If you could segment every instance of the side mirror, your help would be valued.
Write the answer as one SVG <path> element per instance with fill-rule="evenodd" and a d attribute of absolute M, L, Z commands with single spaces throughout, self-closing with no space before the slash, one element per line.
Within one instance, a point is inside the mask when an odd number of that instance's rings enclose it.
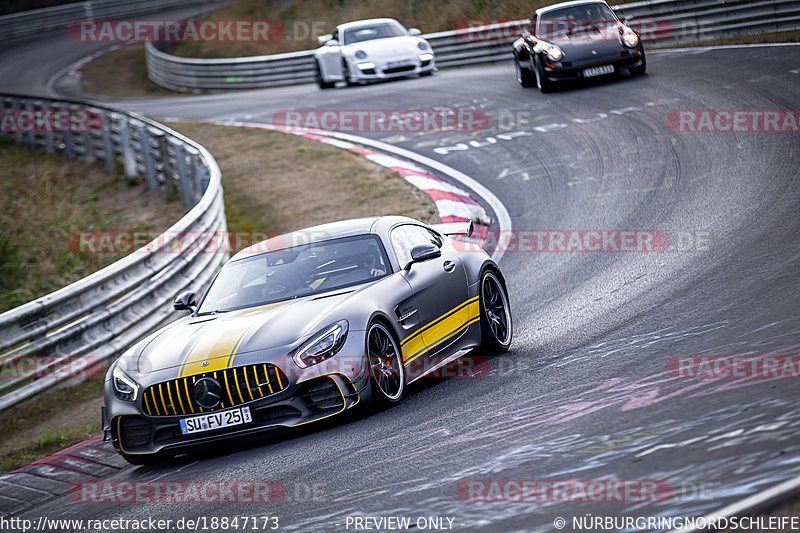
<path fill-rule="evenodd" d="M 435 244 L 421 244 L 413 247 L 411 251 L 411 261 L 405 266 L 405 270 L 409 270 L 412 264 L 436 258 L 441 256 L 441 250 Z"/>
<path fill-rule="evenodd" d="M 191 291 L 187 291 L 182 293 L 176 297 L 173 303 L 174 310 L 189 310 L 194 312 L 194 308 L 197 304 L 195 292 Z"/>
<path fill-rule="evenodd" d="M 333 35 L 331 34 L 325 34 L 317 37 L 318 43 L 320 46 L 324 45 L 329 41 L 333 39 Z"/>
<path fill-rule="evenodd" d="M 622 23 L 625 25 L 626 25 L 631 21 L 633 20 L 633 17 L 625 17 L 622 19 Z"/>
<path fill-rule="evenodd" d="M 329 46 L 333 47 L 335 46 L 339 46 L 339 41 L 334 39 L 330 39 L 332 40 L 328 40 L 325 44 L 325 46 Z"/>
<path fill-rule="evenodd" d="M 411 36 L 418 36 L 422 34 L 421 30 L 417 28 L 409 28 L 408 30 L 408 34 Z"/>

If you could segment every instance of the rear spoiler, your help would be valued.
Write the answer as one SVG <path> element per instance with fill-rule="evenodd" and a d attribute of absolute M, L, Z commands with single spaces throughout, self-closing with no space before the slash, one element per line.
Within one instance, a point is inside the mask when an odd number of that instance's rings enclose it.
<path fill-rule="evenodd" d="M 442 234 L 447 236 L 464 235 L 468 237 L 472 236 L 474 229 L 473 220 L 468 222 L 444 223 L 430 225 L 433 229 Z"/>

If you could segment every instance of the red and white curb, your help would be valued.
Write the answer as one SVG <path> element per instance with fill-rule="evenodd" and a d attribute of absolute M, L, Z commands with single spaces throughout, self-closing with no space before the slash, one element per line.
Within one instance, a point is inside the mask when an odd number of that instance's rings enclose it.
<path fill-rule="evenodd" d="M 484 207 L 466 190 L 448 183 L 409 159 L 401 158 L 371 149 L 350 141 L 337 138 L 339 134 L 333 132 L 290 131 L 267 124 L 222 121 L 215 124 L 286 132 L 301 136 L 353 152 L 376 164 L 397 172 L 412 185 L 426 193 L 435 202 L 440 219 L 443 223 L 464 222 L 472 221 L 474 225 L 473 241 L 483 243 L 487 236 L 492 220 Z"/>
<path fill-rule="evenodd" d="M 48 457 L 36 461 L 15 471 L 0 476 L 0 516 L 13 516 L 54 498 L 68 493 L 70 487 L 73 483 L 107 478 L 128 466 L 126 461 L 114 451 L 110 444 L 102 442 L 102 434 L 59 451 Z"/>

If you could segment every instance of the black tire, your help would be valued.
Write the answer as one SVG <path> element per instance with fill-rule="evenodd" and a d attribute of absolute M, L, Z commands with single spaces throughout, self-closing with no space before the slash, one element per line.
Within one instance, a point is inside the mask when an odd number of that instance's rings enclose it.
<path fill-rule="evenodd" d="M 327 82 L 323 80 L 322 76 L 322 72 L 318 61 L 315 61 L 315 78 L 319 88 L 323 90 L 332 88 L 335 86 L 335 82 Z"/>
<path fill-rule="evenodd" d="M 646 57 L 642 51 L 642 63 L 640 66 L 636 67 L 630 69 L 631 74 L 635 75 L 639 75 L 646 74 L 646 68 L 647 66 Z"/>
<path fill-rule="evenodd" d="M 513 335 L 513 324 L 507 292 L 497 273 L 491 269 L 486 269 L 481 277 L 480 286 L 480 300 L 481 347 L 482 351 L 493 355 L 505 353 L 510 347 Z"/>
<path fill-rule="evenodd" d="M 347 86 L 352 86 L 356 84 L 351 80 L 349 67 L 347 62 L 344 58 L 342 61 L 342 68 L 344 79 L 345 82 Z"/>
<path fill-rule="evenodd" d="M 399 345 L 390 329 L 383 322 L 377 321 L 371 324 L 367 330 L 366 339 L 366 352 L 368 359 L 372 405 L 382 407 L 393 405 L 401 400 L 405 391 L 405 370 Z"/>
<path fill-rule="evenodd" d="M 519 64 L 519 60 L 515 57 L 515 70 L 516 78 L 518 82 L 522 87 L 527 88 L 532 87 L 536 85 L 536 76 L 534 72 L 527 68 L 523 67 Z"/>
<path fill-rule="evenodd" d="M 543 68 L 540 61 L 535 61 L 535 66 L 536 84 L 542 93 L 547 93 L 551 92 L 554 88 L 553 82 L 552 82 L 545 76 Z"/>
<path fill-rule="evenodd" d="M 137 466 L 162 464 L 168 461 L 169 458 L 155 454 L 127 454 L 123 452 L 119 452 L 128 463 Z"/>

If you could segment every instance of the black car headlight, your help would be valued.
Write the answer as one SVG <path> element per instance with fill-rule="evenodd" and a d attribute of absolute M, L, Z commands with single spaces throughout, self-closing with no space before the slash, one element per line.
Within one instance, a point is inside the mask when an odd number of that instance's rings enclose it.
<path fill-rule="evenodd" d="M 112 374 L 113 387 L 115 396 L 121 400 L 131 402 L 135 401 L 138 395 L 139 385 L 122 371 L 119 367 L 115 367 Z"/>
<path fill-rule="evenodd" d="M 623 37 L 622 38 L 625 45 L 631 48 L 635 48 L 639 42 L 639 38 L 637 34 L 633 30 L 626 28 L 623 33 Z"/>
<path fill-rule="evenodd" d="M 552 60 L 557 62 L 561 60 L 563 56 L 562 50 L 558 46 L 552 45 L 545 49 L 546 56 Z"/>
<path fill-rule="evenodd" d="M 347 335 L 349 326 L 347 320 L 342 320 L 322 330 L 319 334 L 315 335 L 308 341 L 296 349 L 292 357 L 296 364 L 301 368 L 306 368 L 317 364 L 335 355 L 343 346 Z"/>
<path fill-rule="evenodd" d="M 367 57 L 367 53 L 366 52 L 362 50 L 357 50 L 354 55 L 358 59 L 364 59 Z"/>

